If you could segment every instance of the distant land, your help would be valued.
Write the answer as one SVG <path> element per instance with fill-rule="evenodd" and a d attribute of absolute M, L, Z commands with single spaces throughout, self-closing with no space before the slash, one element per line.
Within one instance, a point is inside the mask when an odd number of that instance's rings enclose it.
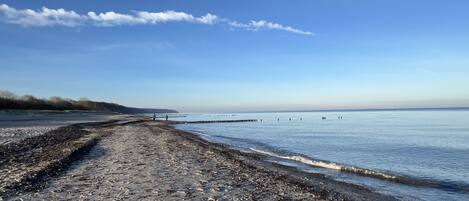
<path fill-rule="evenodd" d="M 178 111 L 169 109 L 140 108 L 129 107 L 121 105 L 114 103 L 102 102 L 98 102 L 84 99 L 82 100 L 65 99 L 60 97 L 52 97 L 48 99 L 43 99 L 28 95 L 23 96 L 19 97 L 10 92 L 6 91 L 0 91 L 0 110 L 46 110 L 59 111 L 74 110 L 87 111 L 110 112 L 114 112 L 126 114 L 151 113 L 178 113 Z"/>

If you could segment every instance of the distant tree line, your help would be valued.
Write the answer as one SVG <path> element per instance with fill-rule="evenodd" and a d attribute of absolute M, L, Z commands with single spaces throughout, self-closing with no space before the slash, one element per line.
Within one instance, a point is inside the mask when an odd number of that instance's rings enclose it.
<path fill-rule="evenodd" d="M 0 90 L 0 110 L 54 110 L 58 111 L 71 110 L 97 111 L 106 112 L 115 112 L 127 114 L 146 113 L 178 113 L 174 110 L 162 109 L 138 108 L 128 107 L 113 103 L 101 102 L 97 102 L 89 100 L 83 98 L 79 100 L 66 99 L 59 97 L 52 97 L 48 99 L 41 99 L 30 95 L 18 96 L 8 91 L 4 91 Z"/>

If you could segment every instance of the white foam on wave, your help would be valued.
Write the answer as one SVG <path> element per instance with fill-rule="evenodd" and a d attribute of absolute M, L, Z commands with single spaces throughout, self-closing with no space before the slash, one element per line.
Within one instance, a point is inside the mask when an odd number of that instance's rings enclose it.
<path fill-rule="evenodd" d="M 378 177 L 386 179 L 393 180 L 398 178 L 397 176 L 391 175 L 384 173 L 376 171 L 360 168 L 353 167 L 349 166 L 345 166 L 343 167 L 342 167 L 341 171 L 343 171 L 355 173 L 363 175 L 368 175 L 374 177 Z"/>
<path fill-rule="evenodd" d="M 190 130 L 188 130 L 188 131 L 197 135 L 201 137 L 204 137 L 204 139 L 207 138 L 211 137 L 211 136 L 200 131 Z"/>
<path fill-rule="evenodd" d="M 298 156 L 282 156 L 274 153 L 256 149 L 252 148 L 251 149 L 251 150 L 262 154 L 268 155 L 279 158 L 284 159 L 296 161 L 306 164 L 311 165 L 317 167 L 327 168 L 328 169 L 341 170 L 342 167 L 341 166 L 334 163 L 329 163 L 321 161 L 317 161 L 305 158 L 306 157 Z"/>
<path fill-rule="evenodd" d="M 328 162 L 316 160 L 314 160 L 301 156 L 284 156 L 270 152 L 256 149 L 252 148 L 250 148 L 252 151 L 266 155 L 267 155 L 283 159 L 291 160 L 316 167 L 330 169 L 334 170 L 347 172 L 370 176 L 374 177 L 378 177 L 386 179 L 396 179 L 397 177 L 398 176 L 391 175 L 384 173 L 376 171 L 360 168 L 350 166 L 346 166 L 338 164 L 332 162 Z"/>

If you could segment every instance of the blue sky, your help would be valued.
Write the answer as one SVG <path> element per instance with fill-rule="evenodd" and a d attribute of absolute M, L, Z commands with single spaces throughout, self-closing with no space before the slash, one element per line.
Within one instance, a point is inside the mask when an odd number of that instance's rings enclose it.
<path fill-rule="evenodd" d="M 74 98 L 86 97 L 93 100 L 114 102 L 130 106 L 145 107 L 171 108 L 186 112 L 207 112 L 314 109 L 469 106 L 469 1 L 396 0 L 392 1 L 339 0 L 297 1 L 251 1 L 243 3 L 236 1 L 114 1 L 0 1 L 0 88 L 20 94 L 30 94 L 41 97 L 58 96 Z"/>

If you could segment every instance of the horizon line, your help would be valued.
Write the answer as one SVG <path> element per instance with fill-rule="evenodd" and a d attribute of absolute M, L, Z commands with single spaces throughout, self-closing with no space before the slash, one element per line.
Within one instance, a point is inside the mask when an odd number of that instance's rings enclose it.
<path fill-rule="evenodd" d="M 224 113 L 277 113 L 298 112 L 339 112 L 372 111 L 409 111 L 430 110 L 469 110 L 469 106 L 463 106 L 459 107 L 413 107 L 391 108 L 365 108 L 361 109 L 357 108 L 345 109 L 316 109 L 294 110 L 272 110 L 254 111 L 232 112 L 221 112 Z"/>

